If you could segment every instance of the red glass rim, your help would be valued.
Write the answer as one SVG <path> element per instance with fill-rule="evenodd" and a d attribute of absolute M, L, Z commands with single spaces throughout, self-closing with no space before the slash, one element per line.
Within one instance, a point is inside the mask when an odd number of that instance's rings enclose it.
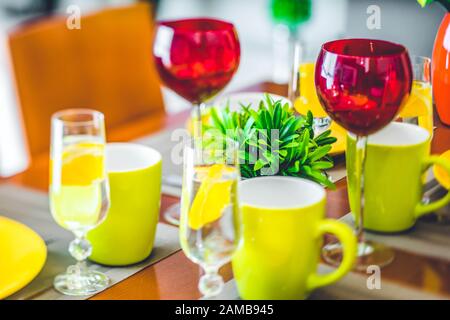
<path fill-rule="evenodd" d="M 171 28 L 176 29 L 177 32 L 206 32 L 225 31 L 234 30 L 234 26 L 232 23 L 222 20 L 215 19 L 211 18 L 187 18 L 189 19 L 171 20 L 162 20 L 157 22 L 158 25 L 162 25 Z"/>
<path fill-rule="evenodd" d="M 376 58 L 398 56 L 407 53 L 407 49 L 402 45 L 392 42 L 383 40 L 373 39 L 354 38 L 352 39 L 343 39 L 331 41 L 323 44 L 322 46 L 322 50 L 332 54 L 336 54 L 340 56 L 354 58 Z"/>

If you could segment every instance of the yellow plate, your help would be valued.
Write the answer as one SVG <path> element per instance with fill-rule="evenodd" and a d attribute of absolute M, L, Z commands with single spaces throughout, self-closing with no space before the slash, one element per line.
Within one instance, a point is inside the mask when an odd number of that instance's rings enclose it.
<path fill-rule="evenodd" d="M 433 172 L 436 179 L 440 184 L 446 188 L 450 188 L 450 178 L 448 175 L 441 167 L 437 166 L 433 166 Z M 440 157 L 449 161 L 450 161 L 450 150 L 447 150 L 447 151 L 440 155 Z"/>
<path fill-rule="evenodd" d="M 4 298 L 16 292 L 25 286 L 35 278 L 41 270 L 46 260 L 47 252 L 45 244 L 41 237 L 28 227 L 16 221 L 0 216 L 0 299 Z"/>
<path fill-rule="evenodd" d="M 331 122 L 330 128 L 331 132 L 331 136 L 337 138 L 337 141 L 332 145 L 332 149 L 330 151 L 330 155 L 335 156 L 344 153 L 346 148 L 346 137 L 347 133 L 345 129 L 340 126 L 333 121 Z"/>

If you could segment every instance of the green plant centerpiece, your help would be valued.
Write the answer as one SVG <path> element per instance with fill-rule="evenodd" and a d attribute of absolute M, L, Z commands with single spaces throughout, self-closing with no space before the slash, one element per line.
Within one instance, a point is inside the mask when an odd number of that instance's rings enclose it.
<path fill-rule="evenodd" d="M 224 108 L 214 107 L 210 109 L 211 117 L 209 123 L 204 125 L 204 133 L 206 137 L 233 139 L 239 143 L 239 159 L 242 178 L 250 178 L 267 175 L 275 175 L 300 177 L 315 181 L 327 187 L 334 188 L 334 185 L 324 170 L 333 168 L 333 159 L 328 155 L 336 138 L 329 135 L 332 131 L 328 130 L 314 137 L 313 124 L 313 116 L 311 112 L 304 116 L 296 116 L 293 109 L 288 104 L 273 100 L 270 95 L 265 94 L 264 99 L 260 101 L 257 110 L 250 105 L 241 105 L 240 111 L 231 111 L 229 105 Z"/>

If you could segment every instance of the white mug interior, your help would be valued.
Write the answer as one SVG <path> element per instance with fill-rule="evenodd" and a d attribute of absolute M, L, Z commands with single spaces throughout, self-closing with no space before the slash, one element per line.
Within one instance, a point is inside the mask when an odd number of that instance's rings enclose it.
<path fill-rule="evenodd" d="M 307 207 L 322 201 L 326 195 L 324 188 L 316 183 L 305 179 L 294 177 L 267 176 L 249 179 L 240 182 L 239 187 L 239 198 L 241 205 L 247 205 L 255 208 L 274 209 L 294 209 Z"/>
<path fill-rule="evenodd" d="M 369 135 L 368 141 L 368 145 L 391 146 L 411 146 L 421 144 L 427 141 L 430 137 L 429 132 L 425 129 L 419 126 L 413 124 L 397 122 L 392 122 L 385 127 L 379 131 L 373 134 Z M 355 135 L 349 133 L 349 136 L 353 139 L 355 139 Z"/>
<path fill-rule="evenodd" d="M 153 166 L 162 160 L 162 156 L 157 150 L 143 145 L 130 143 L 108 143 L 106 146 L 106 164 L 107 172 L 125 172 L 141 170 Z"/>

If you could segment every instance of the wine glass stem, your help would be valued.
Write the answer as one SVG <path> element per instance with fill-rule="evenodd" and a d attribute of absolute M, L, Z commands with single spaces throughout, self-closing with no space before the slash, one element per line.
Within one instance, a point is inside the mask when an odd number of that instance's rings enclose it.
<path fill-rule="evenodd" d="M 213 297 L 218 295 L 222 291 L 224 284 L 222 277 L 218 273 L 218 267 L 203 267 L 205 274 L 200 278 L 199 285 L 199 289 L 205 299 L 206 298 Z"/>
<path fill-rule="evenodd" d="M 195 104 L 194 106 L 194 110 L 192 115 L 193 127 L 193 134 L 195 139 L 201 138 L 202 136 L 202 105 L 200 104 Z"/>
<path fill-rule="evenodd" d="M 367 143 L 368 137 L 359 135 L 356 138 L 356 163 L 355 167 L 356 171 L 356 184 L 355 189 L 356 193 L 355 202 L 355 217 L 356 235 L 358 239 L 359 244 L 363 245 L 365 241 L 364 236 L 363 214 L 364 210 L 364 180 L 365 162 L 367 151 Z"/>

